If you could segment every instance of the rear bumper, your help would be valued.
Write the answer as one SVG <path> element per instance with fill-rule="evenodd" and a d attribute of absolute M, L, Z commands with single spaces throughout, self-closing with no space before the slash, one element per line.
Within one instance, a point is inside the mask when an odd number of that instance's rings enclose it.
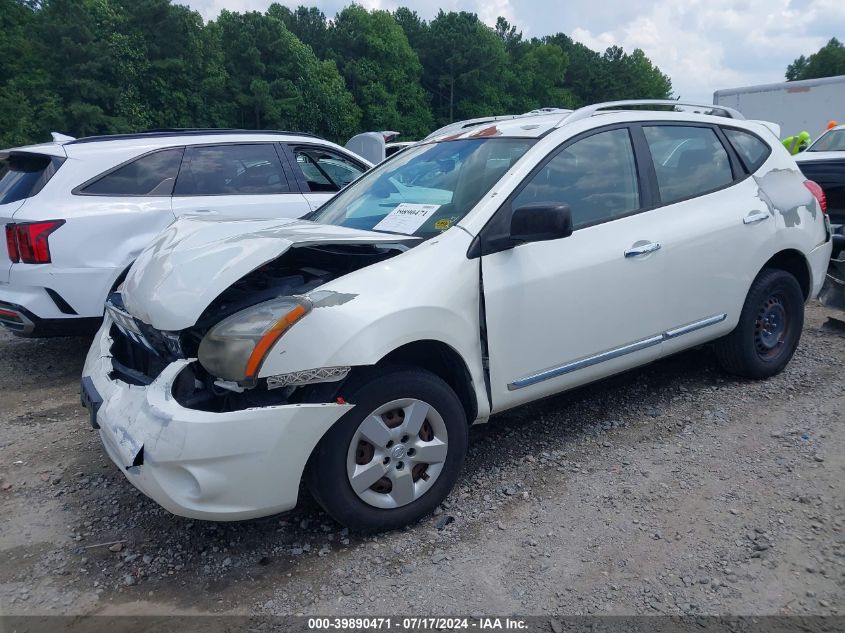
<path fill-rule="evenodd" d="M 117 268 L 66 268 L 50 264 L 33 265 L 29 264 L 12 264 L 8 282 L 0 282 L 0 302 L 20 306 L 40 320 L 72 320 L 80 318 L 101 318 L 103 313 L 103 305 L 121 271 Z"/>
<path fill-rule="evenodd" d="M 845 225 L 845 209 L 838 208 L 834 209 L 828 208 L 828 216 L 830 220 L 831 225 L 840 226 Z"/>
<path fill-rule="evenodd" d="M 310 454 L 325 432 L 354 405 L 346 404 L 304 404 L 262 407 L 223 413 L 215 413 L 182 407 L 172 396 L 172 386 L 179 374 L 194 361 L 182 360 L 171 363 L 149 386 L 134 386 L 112 378 L 110 320 L 107 316 L 89 351 L 83 372 L 87 393 L 85 400 L 98 402 L 98 408 L 93 419 L 109 457 L 136 488 L 174 514 L 192 518 L 212 520 L 238 520 L 270 515 L 292 508 L 296 505 L 301 477 Z"/>
<path fill-rule="evenodd" d="M 95 331 L 101 322 L 101 318 L 80 318 L 42 319 L 21 305 L 0 300 L 0 326 L 21 337 L 40 337 L 90 335 Z"/>
<path fill-rule="evenodd" d="M 808 256 L 812 280 L 811 278 L 812 285 L 809 299 L 818 297 L 824 284 L 833 246 L 833 239 L 827 241 L 810 252 Z"/>
<path fill-rule="evenodd" d="M 845 236 L 838 235 L 834 235 L 834 255 L 830 260 L 825 279 L 819 298 L 824 305 L 830 308 L 841 311 L 845 311 Z"/>

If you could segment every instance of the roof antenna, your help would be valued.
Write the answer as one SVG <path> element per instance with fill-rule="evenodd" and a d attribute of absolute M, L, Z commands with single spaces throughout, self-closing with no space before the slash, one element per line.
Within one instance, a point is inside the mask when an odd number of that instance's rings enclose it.
<path fill-rule="evenodd" d="M 75 138 L 67 135 L 56 132 L 51 132 L 52 141 L 56 143 L 61 143 L 76 140 Z"/>

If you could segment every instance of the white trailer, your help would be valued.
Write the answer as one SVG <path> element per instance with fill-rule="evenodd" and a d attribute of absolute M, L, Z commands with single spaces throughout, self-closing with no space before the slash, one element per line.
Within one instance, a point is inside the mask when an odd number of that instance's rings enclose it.
<path fill-rule="evenodd" d="M 825 130 L 829 121 L 834 120 L 845 124 L 845 75 L 832 77 L 777 83 L 730 89 L 717 90 L 714 94 L 713 105 L 727 106 L 739 110 L 747 119 L 758 119 L 775 122 L 780 125 L 782 138 L 806 130 L 814 140 Z"/>

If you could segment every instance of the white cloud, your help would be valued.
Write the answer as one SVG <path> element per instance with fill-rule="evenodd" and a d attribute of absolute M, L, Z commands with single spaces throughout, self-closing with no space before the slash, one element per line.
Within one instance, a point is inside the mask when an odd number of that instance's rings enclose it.
<path fill-rule="evenodd" d="M 614 43 L 627 49 L 642 48 L 648 57 L 672 79 L 675 93 L 687 99 L 710 101 L 714 90 L 745 85 L 783 81 L 787 65 L 799 55 L 813 52 L 823 45 L 831 36 L 811 33 L 810 26 L 818 21 L 841 18 L 845 5 L 822 0 L 810 3 L 802 9 L 789 0 L 748 0 L 744 2 L 725 0 L 656 0 L 649 9 L 632 21 L 601 31 L 591 30 L 588 17 L 572 30 L 573 37 L 599 51 Z"/>

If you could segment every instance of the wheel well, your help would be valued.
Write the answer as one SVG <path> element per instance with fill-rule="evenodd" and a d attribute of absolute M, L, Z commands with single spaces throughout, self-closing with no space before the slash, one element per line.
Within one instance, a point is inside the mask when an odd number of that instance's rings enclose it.
<path fill-rule="evenodd" d="M 763 267 L 782 270 L 791 274 L 796 278 L 802 290 L 805 300 L 809 299 L 812 285 L 810 269 L 806 259 L 798 250 L 789 249 L 780 252 L 769 259 Z"/>
<path fill-rule="evenodd" d="M 118 276 L 113 284 L 109 294 L 115 292 L 120 285 L 125 279 L 130 269 L 132 264 L 126 266 Z"/>
<path fill-rule="evenodd" d="M 414 365 L 427 370 L 444 380 L 455 392 L 458 396 L 466 413 L 468 423 L 472 423 L 477 417 L 478 409 L 476 396 L 468 368 L 462 357 L 450 346 L 440 341 L 432 340 L 425 340 L 406 344 L 394 350 L 382 358 L 375 366 L 379 367 L 388 364 Z"/>

